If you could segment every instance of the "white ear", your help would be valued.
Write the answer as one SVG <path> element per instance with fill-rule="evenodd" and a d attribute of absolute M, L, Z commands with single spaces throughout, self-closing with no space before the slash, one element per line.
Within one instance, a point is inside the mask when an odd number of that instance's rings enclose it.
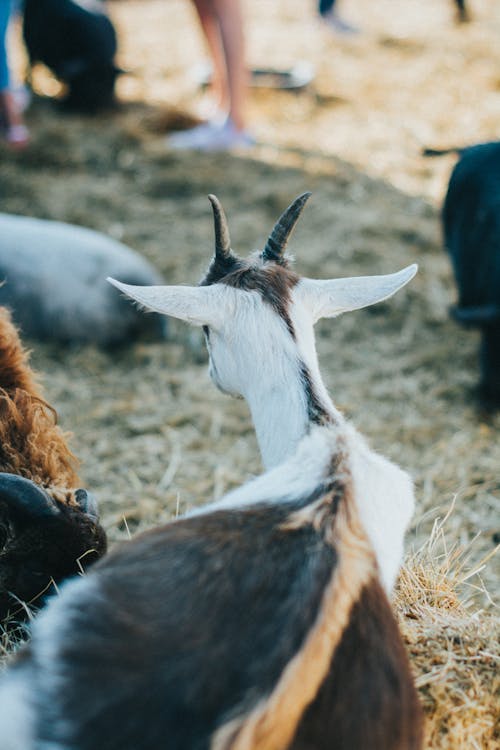
<path fill-rule="evenodd" d="M 357 277 L 327 280 L 317 280 L 302 278 L 296 288 L 296 292 L 311 311 L 315 322 L 322 317 L 332 317 L 348 311 L 359 309 L 382 301 L 390 297 L 413 278 L 417 272 L 418 266 L 414 264 L 396 273 L 388 275 Z"/>
<path fill-rule="evenodd" d="M 148 310 L 171 316 L 199 326 L 206 325 L 219 329 L 225 317 L 226 298 L 223 285 L 215 285 L 202 287 L 180 286 L 141 286 L 129 285 L 108 277 L 107 281 Z"/>

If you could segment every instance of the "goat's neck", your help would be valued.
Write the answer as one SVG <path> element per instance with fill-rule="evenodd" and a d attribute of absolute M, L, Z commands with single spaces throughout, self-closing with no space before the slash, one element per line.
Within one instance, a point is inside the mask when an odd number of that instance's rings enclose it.
<path fill-rule="evenodd" d="M 334 406 L 322 381 L 317 363 L 313 357 L 307 364 L 296 359 L 291 361 L 282 369 L 279 377 L 267 378 L 265 374 L 250 385 L 245 395 L 252 415 L 263 463 L 266 469 L 270 469 L 278 465 L 295 453 L 300 442 L 310 431 L 312 427 L 322 424 L 338 423 L 343 419 Z"/>

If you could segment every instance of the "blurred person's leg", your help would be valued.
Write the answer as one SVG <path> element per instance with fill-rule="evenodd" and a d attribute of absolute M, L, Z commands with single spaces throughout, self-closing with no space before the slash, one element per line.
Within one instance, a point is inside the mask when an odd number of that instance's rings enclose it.
<path fill-rule="evenodd" d="M 21 147 L 27 144 L 29 135 L 23 121 L 21 109 L 12 90 L 7 51 L 7 32 L 13 4 L 11 0 L 0 0 L 0 114 L 2 130 L 8 143 L 14 147 Z"/>
<path fill-rule="evenodd" d="M 248 84 L 245 57 L 245 45 L 242 10 L 240 0 L 193 0 L 197 10 L 203 32 L 205 36 L 214 67 L 214 92 L 227 116 L 223 119 L 219 117 L 188 131 L 172 135 L 167 141 L 170 146 L 177 149 L 224 150 L 234 147 L 247 147 L 253 144 L 253 140 L 245 130 L 245 108 Z"/>
<path fill-rule="evenodd" d="M 220 27 L 220 34 L 225 62 L 227 86 L 227 93 L 229 102 L 228 115 L 237 130 L 243 130 L 245 126 L 245 119 L 244 114 L 248 82 L 245 55 L 245 44 L 242 9 L 240 0 L 212 0 Z"/>
<path fill-rule="evenodd" d="M 211 0 L 192 0 L 198 14 L 199 20 L 207 45 L 212 62 L 213 69 L 212 72 L 211 91 L 214 99 L 214 103 L 216 111 L 227 111 L 229 107 L 225 59 L 221 36 L 220 26 L 216 15 Z"/>

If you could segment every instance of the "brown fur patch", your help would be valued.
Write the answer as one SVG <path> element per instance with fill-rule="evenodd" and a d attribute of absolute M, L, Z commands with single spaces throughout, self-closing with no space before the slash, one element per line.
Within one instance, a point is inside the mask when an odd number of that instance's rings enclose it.
<path fill-rule="evenodd" d="M 305 710 L 314 700 L 321 685 L 327 676 L 334 653 L 349 622 L 350 613 L 362 590 L 375 575 L 376 565 L 372 550 L 358 519 L 355 506 L 350 495 L 351 482 L 348 483 L 343 501 L 339 503 L 331 533 L 331 542 L 338 554 L 338 566 L 325 590 L 319 614 L 302 647 L 287 665 L 271 694 L 249 713 L 231 720 L 220 728 L 215 735 L 211 745 L 212 750 L 279 750 L 289 747 Z M 311 510 L 309 519 L 311 523 L 325 524 L 327 498 L 318 501 Z M 296 515 L 295 522 L 306 523 L 305 517 Z"/>
<path fill-rule="evenodd" d="M 349 503 L 351 508 L 355 508 L 354 502 L 352 498 L 352 478 L 349 467 L 347 450 L 344 439 L 339 434 L 338 443 L 338 449 L 332 457 L 325 476 L 318 499 L 293 512 L 280 528 L 291 531 L 297 530 L 304 526 L 311 526 L 318 532 L 322 531 L 325 540 L 335 548 L 336 542 L 333 536 L 335 532 L 335 515 L 339 506 L 343 501 Z M 365 535 L 359 524 L 359 534 Z M 357 518 L 357 511 L 353 517 Z"/>
<path fill-rule="evenodd" d="M 387 597 L 378 580 L 372 579 L 365 586 L 351 612 L 348 625 L 336 650 L 328 674 L 315 699 L 305 711 L 289 750 L 303 750 L 307 748 L 328 748 L 332 750 L 419 750 L 422 745 L 422 714 L 412 676 L 406 651 Z"/>
<path fill-rule="evenodd" d="M 290 334 L 295 340 L 295 332 L 289 311 L 290 297 L 291 291 L 301 278 L 288 267 L 288 261 L 285 255 L 279 262 L 268 262 L 262 265 L 249 261 L 245 261 L 231 253 L 226 256 L 214 258 L 206 275 L 200 285 L 204 286 L 216 283 L 223 283 L 234 288 L 250 291 L 258 291 L 265 303 L 270 305 L 285 323 Z M 313 424 L 324 425 L 332 423 L 332 415 L 322 403 L 315 390 L 311 375 L 305 364 L 301 363 L 300 368 L 300 375 L 305 391 L 309 421 Z M 209 331 L 206 327 L 205 334 L 209 336 Z"/>
<path fill-rule="evenodd" d="M 17 330 L 13 324 L 8 310 L 0 307 L 0 471 L 23 476 L 45 487 L 58 486 L 65 488 L 78 486 L 79 480 L 76 471 L 77 460 L 68 448 L 67 437 L 56 424 L 56 411 L 42 398 L 41 390 L 29 365 L 27 351 L 23 348 Z"/>
<path fill-rule="evenodd" d="M 247 291 L 257 291 L 265 303 L 271 306 L 284 321 L 291 335 L 295 339 L 295 333 L 289 313 L 289 303 L 291 291 L 301 278 L 286 265 L 279 265 L 273 262 L 262 265 L 240 259 L 235 256 L 230 256 L 223 265 L 215 259 L 200 285 L 209 285 L 215 283 L 223 283 L 231 287 Z"/>

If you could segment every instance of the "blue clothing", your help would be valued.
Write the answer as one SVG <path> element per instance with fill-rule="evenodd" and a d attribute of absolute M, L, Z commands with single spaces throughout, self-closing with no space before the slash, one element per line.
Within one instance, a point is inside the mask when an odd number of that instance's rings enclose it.
<path fill-rule="evenodd" d="M 7 40 L 7 30 L 12 9 L 12 4 L 11 0 L 0 0 L 0 91 L 7 89 L 10 83 L 9 66 L 8 66 L 6 42 Z"/>
<path fill-rule="evenodd" d="M 320 15 L 324 15 L 332 11 L 335 4 L 335 0 L 319 0 L 318 6 L 318 10 Z"/>

